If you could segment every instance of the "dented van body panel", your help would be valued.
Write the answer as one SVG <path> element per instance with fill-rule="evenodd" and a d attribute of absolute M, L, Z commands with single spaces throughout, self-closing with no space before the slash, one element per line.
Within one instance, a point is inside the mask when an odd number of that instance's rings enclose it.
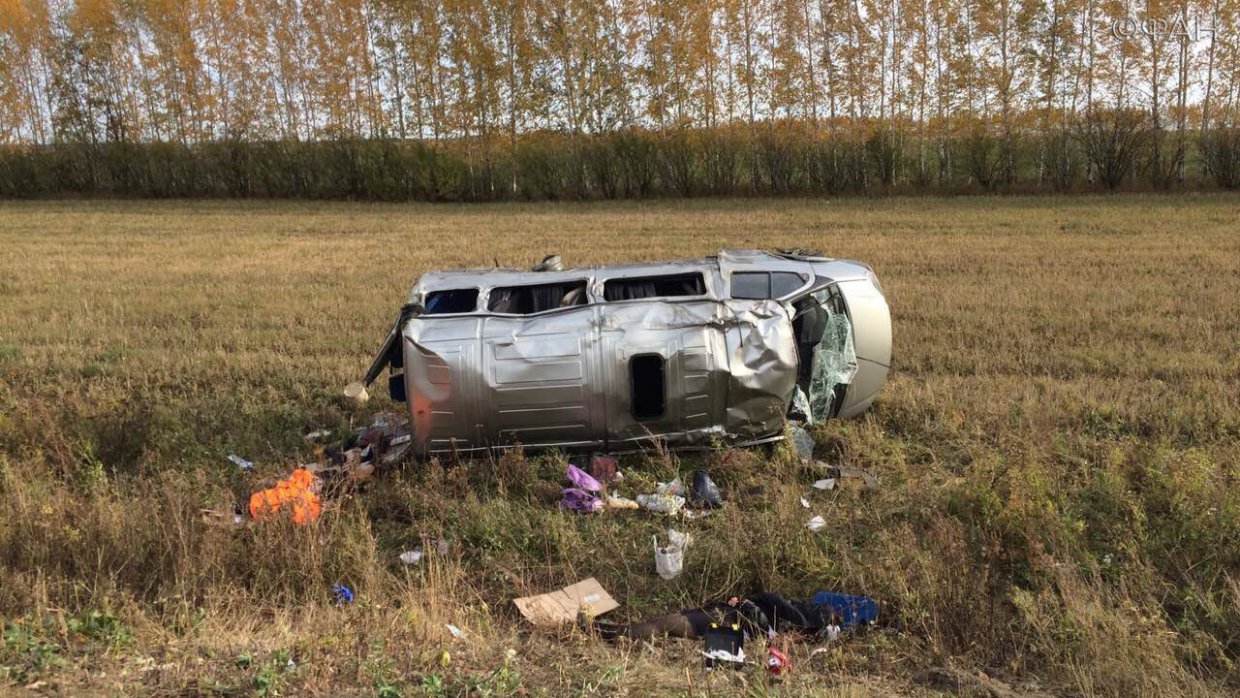
<path fill-rule="evenodd" d="M 545 271 L 498 269 L 431 272 L 420 277 L 366 381 L 385 360 L 392 372 L 393 391 L 407 399 L 412 420 L 414 449 L 419 456 L 507 447 L 636 450 L 660 443 L 673 448 L 711 448 L 725 444 L 755 444 L 782 438 L 784 420 L 793 404 L 818 404 L 817 419 L 860 414 L 873 402 L 890 366 L 891 328 L 886 303 L 869 267 L 852 262 L 748 250 L 725 250 L 716 256 L 693 260 Z M 817 399 L 796 400 L 798 391 Z"/>

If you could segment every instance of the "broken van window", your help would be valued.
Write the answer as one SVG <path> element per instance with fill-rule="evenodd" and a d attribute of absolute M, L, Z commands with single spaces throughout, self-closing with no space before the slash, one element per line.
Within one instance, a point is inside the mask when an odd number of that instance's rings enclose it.
<path fill-rule="evenodd" d="M 812 295 L 826 315 L 825 324 L 821 340 L 814 349 L 812 371 L 809 388 L 809 400 L 812 413 L 816 419 L 822 419 L 832 415 L 838 386 L 850 384 L 856 374 L 858 367 L 851 324 L 846 313 L 839 311 L 826 291 L 819 291 Z"/>
<path fill-rule="evenodd" d="M 466 313 L 475 311 L 477 307 L 478 289 L 456 289 L 435 291 L 427 294 L 424 314 L 429 314 Z"/>
<path fill-rule="evenodd" d="M 488 304 L 488 310 L 498 313 L 515 314 L 530 314 L 560 308 L 587 304 L 586 282 L 582 280 L 568 282 L 495 288 L 491 291 Z"/>
<path fill-rule="evenodd" d="M 618 278 L 604 281 L 604 296 L 607 301 L 613 301 L 663 297 L 692 296 L 700 296 L 705 294 L 705 288 L 701 272 L 682 274 L 632 278 Z"/>

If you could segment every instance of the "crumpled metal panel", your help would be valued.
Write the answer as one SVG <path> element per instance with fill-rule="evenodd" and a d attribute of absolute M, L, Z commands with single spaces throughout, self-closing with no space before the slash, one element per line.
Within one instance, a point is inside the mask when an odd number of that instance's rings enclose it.
<path fill-rule="evenodd" d="M 717 442 L 748 442 L 778 438 L 796 380 L 797 355 L 791 320 L 779 302 L 713 299 L 637 300 L 574 307 L 528 316 L 476 315 L 411 319 L 402 330 L 406 388 L 413 420 L 414 446 L 419 455 L 511 445 L 593 448 L 621 451 L 647 447 L 657 440 L 673 447 L 711 447 Z M 664 408 L 661 414 L 640 419 L 634 417 L 630 360 L 640 355 L 657 355 L 663 360 Z"/>
<path fill-rule="evenodd" d="M 735 314 L 737 331 L 734 336 L 737 342 L 729 347 L 730 365 L 726 429 L 728 434 L 741 440 L 756 440 L 781 432 L 786 411 L 796 385 L 798 360 L 791 320 L 783 306 L 776 301 L 752 301 L 732 300 L 727 302 Z"/>

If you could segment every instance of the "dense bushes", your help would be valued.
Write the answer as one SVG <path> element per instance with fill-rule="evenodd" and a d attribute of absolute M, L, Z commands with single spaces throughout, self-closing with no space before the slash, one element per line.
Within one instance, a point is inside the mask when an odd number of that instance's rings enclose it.
<path fill-rule="evenodd" d="M 900 191 L 1056 191 L 1096 189 L 1240 186 L 1240 130 L 1218 129 L 1190 138 L 1153 129 L 1141 111 L 1091 113 L 1074 126 L 1037 137 L 1001 136 L 980 128 L 950 138 L 924 136 L 909 129 L 887 127 L 868 133 L 833 134 L 798 121 L 663 132 L 632 129 L 597 135 L 540 132 L 523 135 L 514 146 L 501 140 L 472 139 L 430 143 L 410 140 L 354 139 L 316 141 L 213 142 L 191 145 L 168 143 L 63 143 L 47 146 L 15 146 L 0 150 L 0 196 L 232 197 L 452 201 L 583 199 L 757 195 L 812 195 Z"/>

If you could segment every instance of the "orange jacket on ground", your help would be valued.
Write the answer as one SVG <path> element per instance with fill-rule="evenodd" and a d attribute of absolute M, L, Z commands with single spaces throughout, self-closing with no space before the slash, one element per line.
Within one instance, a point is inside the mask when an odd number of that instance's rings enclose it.
<path fill-rule="evenodd" d="M 321 509 L 319 499 L 312 489 L 315 476 L 303 467 L 293 470 L 289 477 L 276 483 L 273 487 L 253 493 L 250 499 L 249 510 L 253 519 L 260 519 L 289 505 L 294 523 L 303 525 L 316 519 Z"/>

